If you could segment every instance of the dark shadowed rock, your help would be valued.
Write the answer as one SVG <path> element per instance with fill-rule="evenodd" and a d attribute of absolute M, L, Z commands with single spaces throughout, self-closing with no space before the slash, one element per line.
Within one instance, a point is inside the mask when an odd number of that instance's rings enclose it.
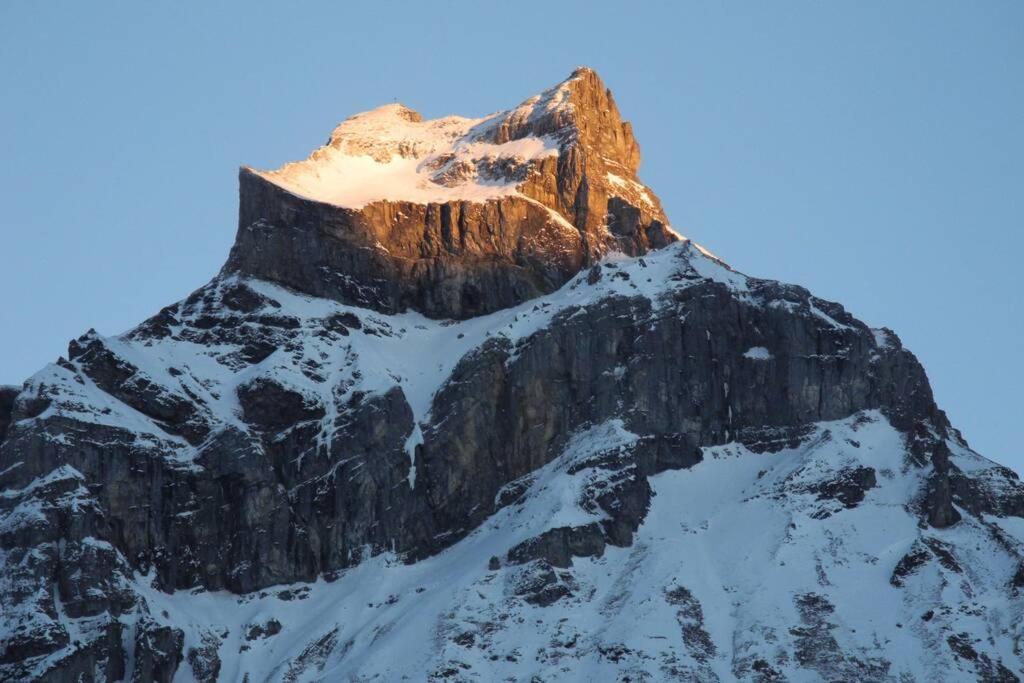
<path fill-rule="evenodd" d="M 840 471 L 835 478 L 817 484 L 813 488 L 819 499 L 833 499 L 838 501 L 848 508 L 854 507 L 864 500 L 867 491 L 877 485 L 875 469 L 868 467 L 855 467 Z"/>
<path fill-rule="evenodd" d="M 594 523 L 579 527 L 560 527 L 544 532 L 541 536 L 525 541 L 508 551 L 508 559 L 509 563 L 522 564 L 543 558 L 550 566 L 562 568 L 571 566 L 573 557 L 591 557 L 603 555 L 605 547 L 605 538 L 599 524 Z"/>
<path fill-rule="evenodd" d="M 16 387 L 6 386 L 0 386 L 0 443 L 2 443 L 7 433 L 14 407 L 14 403 L 20 389 Z"/>
<path fill-rule="evenodd" d="M 189 648 L 186 657 L 194 679 L 198 683 L 215 683 L 219 680 L 222 663 L 218 653 L 221 643 L 221 636 L 211 631 L 205 631 L 203 635 L 199 646 Z"/>
<path fill-rule="evenodd" d="M 161 626 L 146 620 L 140 626 L 135 644 L 135 664 L 132 676 L 132 681 L 152 681 L 156 683 L 171 683 L 182 659 L 183 634 L 181 630 L 166 626 Z"/>
<path fill-rule="evenodd" d="M 286 388 L 271 378 L 260 377 L 238 389 L 238 398 L 243 410 L 245 420 L 259 429 L 267 431 L 277 431 L 296 424 L 322 418 L 325 413 L 323 408 L 313 403 L 300 393 Z"/>
<path fill-rule="evenodd" d="M 953 506 L 953 485 L 950 480 L 951 474 L 951 467 L 949 461 L 949 449 L 943 442 L 937 442 L 931 458 L 934 471 L 928 481 L 927 491 L 925 497 L 925 508 L 929 524 L 937 528 L 946 528 L 960 521 L 961 516 Z"/>

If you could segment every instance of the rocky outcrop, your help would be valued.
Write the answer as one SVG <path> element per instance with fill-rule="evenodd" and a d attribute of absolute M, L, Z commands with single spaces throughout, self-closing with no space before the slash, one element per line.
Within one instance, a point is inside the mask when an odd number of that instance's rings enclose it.
<path fill-rule="evenodd" d="M 137 635 L 134 648 L 135 664 L 132 676 L 132 681 L 152 681 L 160 683 L 171 683 L 182 658 L 183 634 L 180 629 L 159 625 L 151 621 L 143 621 Z"/>

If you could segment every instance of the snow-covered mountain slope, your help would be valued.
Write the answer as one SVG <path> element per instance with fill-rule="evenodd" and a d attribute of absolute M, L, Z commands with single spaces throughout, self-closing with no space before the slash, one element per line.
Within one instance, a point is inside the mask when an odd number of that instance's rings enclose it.
<path fill-rule="evenodd" d="M 225 270 L 197 291 L 121 336 L 87 333 L 18 389 L 0 388 L 0 680 L 97 681 L 574 680 L 912 681 L 1019 680 L 1024 572 L 1024 487 L 1013 473 L 973 453 L 935 404 L 923 369 L 892 331 L 867 327 L 841 307 L 791 285 L 745 276 L 688 240 L 635 241 L 650 230 L 639 207 L 607 194 L 601 223 L 580 202 L 568 213 L 556 200 L 537 208 L 520 183 L 506 196 L 421 204 L 401 186 L 402 200 L 318 194 L 354 190 L 346 171 L 335 176 L 316 165 L 418 163 L 460 148 L 475 160 L 515 142 L 556 141 L 533 162 L 575 168 L 550 179 L 636 178 L 636 145 L 593 71 L 579 70 L 569 80 L 517 109 L 478 121 L 420 122 L 395 106 L 348 120 L 325 149 L 275 179 L 243 172 L 239 237 Z M 532 263 L 504 248 L 474 251 L 475 237 L 506 238 L 488 216 L 519 226 L 518 205 L 557 215 L 561 239 L 547 244 Z M 536 285 L 556 254 L 567 256 L 559 275 Z M 625 232 L 613 216 L 635 218 Z"/>
<path fill-rule="evenodd" d="M 271 533 L 278 504 L 291 508 L 287 534 L 322 535 L 297 507 L 341 487 L 346 497 L 366 492 L 366 482 L 345 490 L 374 459 L 389 460 L 388 504 L 423 514 L 449 453 L 425 450 L 454 415 L 442 399 L 466 379 L 465 367 L 500 346 L 502 366 L 530 366 L 551 330 L 584 319 L 583 333 L 601 329 L 587 318 L 600 311 L 614 322 L 631 310 L 645 333 L 657 337 L 657 320 L 683 326 L 703 313 L 684 294 L 721 295 L 761 311 L 810 324 L 824 336 L 861 339 L 869 366 L 907 355 L 887 331 L 859 329 L 843 310 L 792 288 L 746 278 L 685 241 L 645 258 L 608 259 L 555 293 L 516 308 L 461 322 L 437 322 L 412 312 L 390 316 L 292 292 L 268 283 L 226 275 L 124 336 L 106 338 L 90 333 L 72 344 L 71 359 L 48 367 L 26 382 L 5 451 L 5 480 L 21 473 L 28 486 L 6 489 L 0 539 L 26 539 L 94 510 L 99 518 L 47 556 L 47 542 L 6 552 L 8 566 L 56 564 L 57 581 L 10 572 L 3 593 L 23 597 L 4 611 L 5 633 L 65 645 L 53 653 L 7 666 L 11 677 L 34 676 L 110 639 L 110 623 L 117 623 L 125 659 L 118 670 L 140 671 L 142 635 L 162 627 L 183 658 L 177 678 L 242 680 L 342 680 L 366 678 L 554 679 L 841 680 L 947 680 L 1019 669 L 1016 588 L 1022 526 L 1000 515 L 1018 511 L 1024 493 L 1013 475 L 969 451 L 954 432 L 902 433 L 884 413 L 901 420 L 900 406 L 856 410 L 837 420 L 786 427 L 741 417 L 773 394 L 764 374 L 791 376 L 806 354 L 792 341 L 761 337 L 742 342 L 700 324 L 695 335 L 707 345 L 721 335 L 751 379 L 732 373 L 720 392 L 730 397 L 718 433 L 694 453 L 675 443 L 668 463 L 652 464 L 650 431 L 629 388 L 645 371 L 645 353 L 627 353 L 622 364 L 591 358 L 587 364 L 611 384 L 612 405 L 568 432 L 550 461 L 500 484 L 478 524 L 442 532 L 463 540 L 412 565 L 401 560 L 434 553 L 438 522 L 427 537 L 410 538 L 409 516 L 371 508 L 365 522 L 385 525 L 392 537 L 366 535 L 347 543 L 344 559 L 273 569 L 263 544 L 248 558 L 233 534 L 214 544 L 190 534 L 227 508 L 257 505 L 270 491 L 211 507 L 201 482 L 235 469 L 218 461 L 228 433 L 253 448 L 235 456 L 275 462 L 280 502 L 253 520 L 255 537 Z M 927 526 L 937 467 L 915 451 L 922 442 L 944 445 L 962 497 L 953 509 L 962 519 L 947 530 Z M 359 447 L 360 404 L 400 392 L 408 414 L 382 453 Z M 162 471 L 164 505 L 109 490 L 130 484 L 110 480 L 98 491 L 90 477 L 122 460 L 129 469 L 144 466 L 141 485 L 152 488 L 152 471 Z M 109 514 L 146 527 L 162 517 L 166 539 L 110 539 Z M 836 354 L 813 354 L 826 364 L 856 363 L 849 345 Z M 65 463 L 50 472 L 48 459 L 28 461 L 29 442 Z M 371 429 L 402 414 L 371 417 Z M 218 579 L 194 560 L 217 564 Z"/>
<path fill-rule="evenodd" d="M 922 529 L 904 506 L 923 485 L 921 470 L 907 466 L 903 437 L 875 410 L 815 426 L 800 447 L 756 454 L 737 442 L 705 449 L 703 461 L 692 468 L 653 476 L 654 501 L 630 548 L 608 548 L 596 557 L 575 558 L 570 567 L 502 562 L 512 547 L 557 526 L 590 524 L 603 518 L 587 506 L 588 492 L 612 475 L 594 462 L 607 454 L 616 466 L 638 439 L 614 419 L 575 434 L 564 453 L 532 476 L 524 493 L 461 542 L 439 555 L 409 566 L 386 552 L 335 578 L 249 595 L 180 592 L 172 595 L 140 587 L 152 606 L 185 630 L 185 646 L 201 649 L 207 640 L 219 646 L 223 680 L 420 680 L 791 680 L 926 681 L 1013 678 L 1005 665 L 1019 670 L 1017 602 L 1006 597 L 1020 558 L 996 538 L 1019 546 L 1023 529 L 1004 530 L 1006 520 L 972 519 L 948 531 Z M 837 479 L 859 469 L 877 472 L 877 482 L 861 500 L 833 498 L 827 492 Z M 957 462 L 973 470 L 993 465 L 955 443 Z"/>

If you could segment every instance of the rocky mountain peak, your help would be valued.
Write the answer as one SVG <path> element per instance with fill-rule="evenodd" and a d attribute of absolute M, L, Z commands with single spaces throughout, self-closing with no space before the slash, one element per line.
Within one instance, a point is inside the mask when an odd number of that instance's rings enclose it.
<path fill-rule="evenodd" d="M 208 283 L 121 336 L 89 330 L 19 388 L 0 387 L 0 681 L 96 682 L 396 680 L 892 681 L 1017 681 L 1023 673 L 1024 605 L 1024 486 L 1014 473 L 974 453 L 936 404 L 925 371 L 892 331 L 870 328 L 841 306 L 793 285 L 746 276 L 668 228 L 654 196 L 636 179 L 637 145 L 596 73 L 582 69 L 516 108 L 480 119 L 425 119 L 398 103 L 350 117 L 308 159 L 268 172 L 242 169 L 238 236 L 225 269 Z"/>
<path fill-rule="evenodd" d="M 404 105 L 392 104 L 352 116 L 335 128 L 327 144 L 304 159 L 271 171 L 241 169 L 239 231 L 226 269 L 275 281 L 301 291 L 391 312 L 412 308 L 433 317 L 465 318 L 506 308 L 557 289 L 580 270 L 612 250 L 637 256 L 676 240 L 655 194 L 638 179 L 639 149 L 629 124 L 622 121 L 613 97 L 594 70 L 579 68 L 567 79 L 514 108 L 480 118 L 452 116 L 428 120 Z"/>
<path fill-rule="evenodd" d="M 599 154 L 620 172 L 628 177 L 634 177 L 640 166 L 640 151 L 629 123 L 623 121 L 611 92 L 594 69 L 582 66 L 574 70 L 570 77 L 553 87 L 525 101 L 518 107 L 506 113 L 495 130 L 495 140 L 499 143 L 529 135 L 556 135 L 577 143 L 584 149 Z"/>

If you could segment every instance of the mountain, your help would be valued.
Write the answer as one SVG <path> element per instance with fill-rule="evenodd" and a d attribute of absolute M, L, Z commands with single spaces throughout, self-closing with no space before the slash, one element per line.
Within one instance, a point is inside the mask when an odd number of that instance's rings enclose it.
<path fill-rule="evenodd" d="M 287 286 L 303 292 L 390 314 L 411 308 L 430 317 L 464 319 L 500 310 L 557 290 L 583 267 L 612 251 L 635 256 L 676 241 L 657 198 L 638 180 L 639 150 L 629 124 L 622 121 L 613 99 L 593 70 L 579 69 L 570 79 L 506 112 L 475 120 L 454 116 L 428 121 L 402 105 L 390 105 L 349 118 L 335 129 L 326 145 L 305 159 L 269 173 L 243 168 L 240 174 L 240 228 L 225 270 Z"/>
<path fill-rule="evenodd" d="M 640 149 L 596 73 L 581 67 L 565 81 L 513 109 L 479 119 L 449 117 L 428 122 L 407 107 L 391 105 L 347 119 L 310 158 L 270 171 L 241 169 L 238 235 L 224 268 L 212 281 L 121 336 L 87 333 L 69 344 L 68 355 L 0 395 L 0 676 L 10 681 L 330 681 L 353 680 L 1016 681 L 1024 668 L 1020 647 L 1024 578 L 1024 487 L 1013 472 L 974 453 L 935 403 L 924 370 L 891 330 L 873 329 L 801 287 L 747 276 L 671 230 L 656 195 L 637 178 Z"/>

